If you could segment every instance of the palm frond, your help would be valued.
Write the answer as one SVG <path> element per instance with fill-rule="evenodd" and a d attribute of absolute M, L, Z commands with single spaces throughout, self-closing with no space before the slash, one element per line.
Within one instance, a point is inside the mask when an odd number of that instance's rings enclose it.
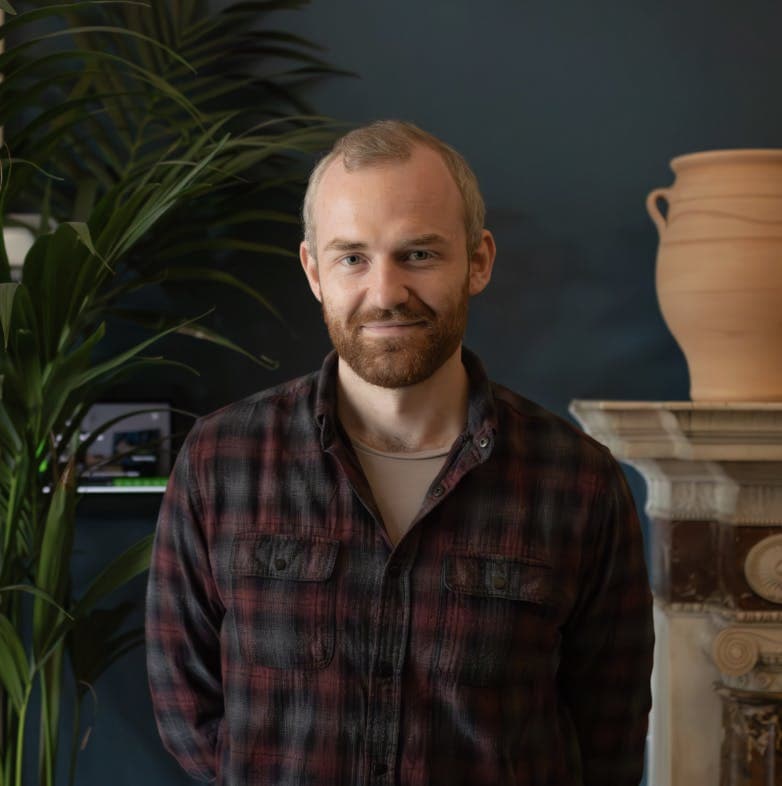
<path fill-rule="evenodd" d="M 308 157 L 326 147 L 343 128 L 310 112 L 298 86 L 316 77 L 338 73 L 310 41 L 269 27 L 268 17 L 276 10 L 302 8 L 302 0 L 263 0 L 235 3 L 215 14 L 206 0 L 84 0 L 43 4 L 30 0 L 0 0 L 0 36 L 9 46 L 0 56 L 0 120 L 7 146 L 0 148 L 0 228 L 13 212 L 36 212 L 42 216 L 36 239 L 25 260 L 20 282 L 13 281 L 4 244 L 0 242 L 0 586 L 24 589 L 0 593 L 0 781 L 20 784 L 24 737 L 38 733 L 38 774 L 24 777 L 54 786 L 63 676 L 69 668 L 80 698 L 107 667 L 141 639 L 138 631 L 122 631 L 128 607 L 96 608 L 109 594 L 146 569 L 151 540 L 141 541 L 101 571 L 81 597 L 73 597 L 70 563 L 76 520 L 78 463 L 87 448 L 79 445 L 80 426 L 91 404 L 121 382 L 166 368 L 199 373 L 178 360 L 145 354 L 163 338 L 180 333 L 218 346 L 259 367 L 274 368 L 274 361 L 231 340 L 204 321 L 211 308 L 195 317 L 140 307 L 134 300 L 148 288 L 197 281 L 251 298 L 285 324 L 281 310 L 235 271 L 260 257 L 284 260 L 296 256 L 267 233 L 269 228 L 297 224 L 292 197 L 302 191 Z M 117 318 L 133 321 L 147 332 L 118 348 L 105 341 Z M 69 770 L 73 782 L 78 745 L 73 745 Z M 27 712 L 37 711 L 37 724 L 26 723 Z M 34 709 L 29 700 L 35 683 L 37 700 Z M 26 591 L 31 603 L 19 602 Z"/>

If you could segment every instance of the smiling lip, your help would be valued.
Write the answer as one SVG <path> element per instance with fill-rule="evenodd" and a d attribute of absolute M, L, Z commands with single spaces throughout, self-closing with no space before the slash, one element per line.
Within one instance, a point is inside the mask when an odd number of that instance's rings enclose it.
<path fill-rule="evenodd" d="M 423 321 L 403 322 L 387 322 L 372 322 L 366 323 L 361 327 L 370 331 L 387 332 L 402 331 L 414 327 L 419 327 L 423 325 Z"/>

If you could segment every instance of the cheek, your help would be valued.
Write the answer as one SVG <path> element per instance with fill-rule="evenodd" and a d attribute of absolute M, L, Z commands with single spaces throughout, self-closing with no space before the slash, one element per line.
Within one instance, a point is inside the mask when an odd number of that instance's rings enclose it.
<path fill-rule="evenodd" d="M 358 294 L 344 288 L 324 287 L 321 290 L 321 302 L 326 312 L 334 319 L 344 322 L 360 307 L 360 298 Z"/>

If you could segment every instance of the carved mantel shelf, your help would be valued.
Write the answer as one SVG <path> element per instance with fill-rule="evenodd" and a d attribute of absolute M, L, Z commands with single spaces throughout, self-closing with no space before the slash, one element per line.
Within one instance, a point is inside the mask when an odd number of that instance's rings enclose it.
<path fill-rule="evenodd" d="M 692 460 L 751 461 L 782 460 L 782 402 L 758 403 L 667 402 L 574 400 L 569 409 L 590 435 L 610 448 L 615 455 L 628 463 L 644 458 Z"/>
<path fill-rule="evenodd" d="M 782 464 L 782 403 L 633 402 L 576 400 L 570 410 L 590 435 L 610 448 L 617 458 L 637 468 L 647 482 L 652 587 L 655 595 L 656 650 L 653 683 L 654 706 L 651 729 L 650 784 L 660 786 L 748 786 L 782 783 Z"/>

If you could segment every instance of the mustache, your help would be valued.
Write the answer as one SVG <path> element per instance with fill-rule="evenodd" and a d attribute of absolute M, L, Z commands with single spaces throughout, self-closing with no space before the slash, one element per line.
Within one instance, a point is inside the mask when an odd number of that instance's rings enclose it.
<path fill-rule="evenodd" d="M 357 326 L 367 322 L 384 322 L 430 320 L 435 315 L 432 309 L 422 304 L 422 309 L 415 309 L 402 306 L 394 309 L 371 309 L 354 314 L 349 318 L 349 326 Z"/>

